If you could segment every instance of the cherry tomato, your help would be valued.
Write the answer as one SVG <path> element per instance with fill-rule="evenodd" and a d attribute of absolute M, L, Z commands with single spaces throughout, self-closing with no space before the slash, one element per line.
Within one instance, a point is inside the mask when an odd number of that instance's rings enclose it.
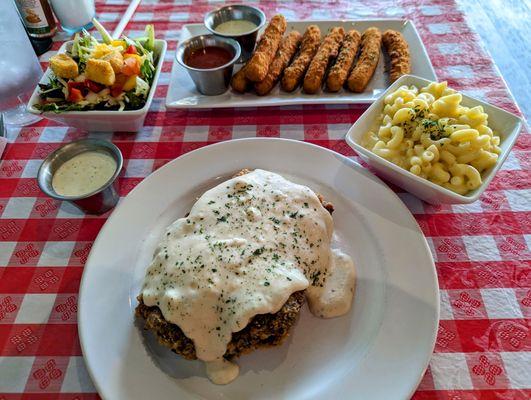
<path fill-rule="evenodd" d="M 125 52 L 125 54 L 137 54 L 137 51 L 135 46 L 133 45 L 129 45 Z"/>
<path fill-rule="evenodd" d="M 114 97 L 118 97 L 123 91 L 123 87 L 118 85 L 113 85 L 111 88 L 111 95 Z"/>
<path fill-rule="evenodd" d="M 140 64 L 137 58 L 135 57 L 129 57 L 125 59 L 124 58 L 124 63 L 121 72 L 125 75 L 130 76 L 135 75 L 139 75 L 140 73 Z"/>
<path fill-rule="evenodd" d="M 93 81 L 87 79 L 84 83 L 86 87 L 87 88 L 91 91 L 95 93 L 97 93 L 104 89 L 105 86 L 97 83 Z"/>
<path fill-rule="evenodd" d="M 81 90 L 80 90 L 73 87 L 69 89 L 69 92 L 68 101 L 73 102 L 78 102 L 82 100 L 83 100 L 83 96 Z"/>
<path fill-rule="evenodd" d="M 84 89 L 85 87 L 85 86 L 84 82 L 80 82 L 70 81 L 68 83 L 68 89 L 70 90 L 73 88 L 80 90 Z"/>

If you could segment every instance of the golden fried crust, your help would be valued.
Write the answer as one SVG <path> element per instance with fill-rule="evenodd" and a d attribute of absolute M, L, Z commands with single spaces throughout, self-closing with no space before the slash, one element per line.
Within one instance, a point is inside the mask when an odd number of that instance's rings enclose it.
<path fill-rule="evenodd" d="M 311 62 L 304 79 L 303 86 L 305 93 L 314 94 L 320 89 L 330 60 L 337 57 L 340 46 L 344 36 L 344 29 L 341 27 L 333 27 L 324 39 L 317 52 Z"/>
<path fill-rule="evenodd" d="M 349 72 L 352 66 L 360 44 L 361 36 L 357 30 L 350 30 L 345 36 L 338 56 L 334 64 L 330 70 L 327 79 L 327 89 L 332 92 L 336 92 L 340 90 L 347 78 Z"/>
<path fill-rule="evenodd" d="M 302 39 L 302 42 L 300 51 L 291 64 L 285 69 L 281 83 L 283 90 L 290 92 L 294 90 L 300 83 L 310 63 L 318 49 L 321 39 L 321 33 L 319 27 L 315 25 L 310 25 L 305 32 Z"/>
<path fill-rule="evenodd" d="M 348 86 L 351 91 L 359 93 L 364 91 L 373 75 L 379 60 L 382 37 L 381 33 L 376 27 L 371 27 L 364 32 L 361 39 L 361 51 L 360 56 L 348 79 Z"/>
<path fill-rule="evenodd" d="M 251 83 L 246 77 L 245 74 L 246 65 L 245 65 L 235 74 L 233 76 L 231 80 L 231 85 L 232 87 L 236 92 L 243 93 L 247 90 Z"/>
<path fill-rule="evenodd" d="M 284 16 L 280 14 L 273 17 L 264 32 L 259 42 L 255 51 L 249 61 L 245 73 L 246 78 L 254 82 L 262 81 L 266 76 L 270 65 L 276 53 L 287 26 L 286 20 Z"/>
<path fill-rule="evenodd" d="M 382 38 L 383 44 L 390 57 L 390 80 L 393 82 L 403 75 L 411 72 L 411 61 L 408 43 L 406 41 L 401 33 L 393 30 L 388 30 L 383 33 Z"/>
<path fill-rule="evenodd" d="M 301 41 L 302 35 L 297 31 L 291 31 L 282 41 L 279 47 L 279 49 L 272 63 L 264 80 L 255 84 L 255 90 L 258 95 L 265 95 L 270 92 L 277 82 L 283 70 L 285 69 L 296 52 Z"/>

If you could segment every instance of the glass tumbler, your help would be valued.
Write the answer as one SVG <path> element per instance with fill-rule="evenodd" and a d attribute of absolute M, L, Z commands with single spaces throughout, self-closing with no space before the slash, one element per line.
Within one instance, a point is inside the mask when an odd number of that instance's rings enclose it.
<path fill-rule="evenodd" d="M 61 24 L 62 29 L 70 35 L 83 29 L 88 29 L 93 26 L 92 20 L 95 16 L 95 0 L 51 0 L 51 4 L 54 12 Z"/>
<path fill-rule="evenodd" d="M 0 58 L 0 110 L 4 115 L 4 122 L 9 125 L 28 125 L 41 119 L 39 116 L 26 112 L 26 104 L 42 75 L 42 69 L 14 5 L 12 1 L 0 0 L 0 54 L 3 54 Z"/>

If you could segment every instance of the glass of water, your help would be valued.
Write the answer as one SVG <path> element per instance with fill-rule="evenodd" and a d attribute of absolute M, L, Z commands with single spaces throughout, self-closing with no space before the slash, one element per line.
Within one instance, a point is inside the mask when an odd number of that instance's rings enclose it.
<path fill-rule="evenodd" d="M 42 70 L 39 62 L 12 1 L 0 0 L 0 54 L 4 55 L 0 59 L 0 110 L 4 115 L 5 123 L 9 125 L 27 125 L 42 119 L 38 116 L 26 112 L 26 104 L 42 75 Z"/>
<path fill-rule="evenodd" d="M 95 0 L 51 0 L 51 4 L 54 12 L 59 20 L 61 24 L 62 29 L 69 34 L 71 34 L 92 27 L 92 20 L 95 16 Z"/>

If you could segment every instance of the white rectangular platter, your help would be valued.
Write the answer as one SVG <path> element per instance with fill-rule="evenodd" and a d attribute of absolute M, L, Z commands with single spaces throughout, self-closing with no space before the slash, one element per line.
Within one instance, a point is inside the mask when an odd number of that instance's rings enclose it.
<path fill-rule="evenodd" d="M 186 70 L 174 60 L 171 75 L 166 101 L 166 107 L 170 109 L 191 108 L 251 107 L 311 104 L 363 104 L 372 103 L 390 84 L 386 66 L 386 60 L 382 54 L 374 75 L 365 91 L 361 93 L 353 93 L 343 89 L 337 93 L 330 93 L 323 91 L 312 95 L 303 93 L 302 87 L 290 93 L 282 91 L 278 84 L 267 96 L 259 96 L 252 92 L 241 94 L 235 92 L 230 89 L 222 95 L 212 96 L 203 95 L 197 91 Z M 366 29 L 372 26 L 376 27 L 383 32 L 388 29 L 399 31 L 403 34 L 409 45 L 412 64 L 412 74 L 431 80 L 436 80 L 435 72 L 421 39 L 413 23 L 408 20 L 387 19 L 372 20 L 298 21 L 288 22 L 287 31 L 297 30 L 302 34 L 309 25 L 316 24 L 320 29 L 323 37 L 331 27 L 341 26 L 347 31 L 354 28 L 361 33 Z M 182 27 L 180 42 L 191 37 L 209 33 L 203 24 L 189 24 Z M 236 65 L 234 73 L 242 66 Z"/>

